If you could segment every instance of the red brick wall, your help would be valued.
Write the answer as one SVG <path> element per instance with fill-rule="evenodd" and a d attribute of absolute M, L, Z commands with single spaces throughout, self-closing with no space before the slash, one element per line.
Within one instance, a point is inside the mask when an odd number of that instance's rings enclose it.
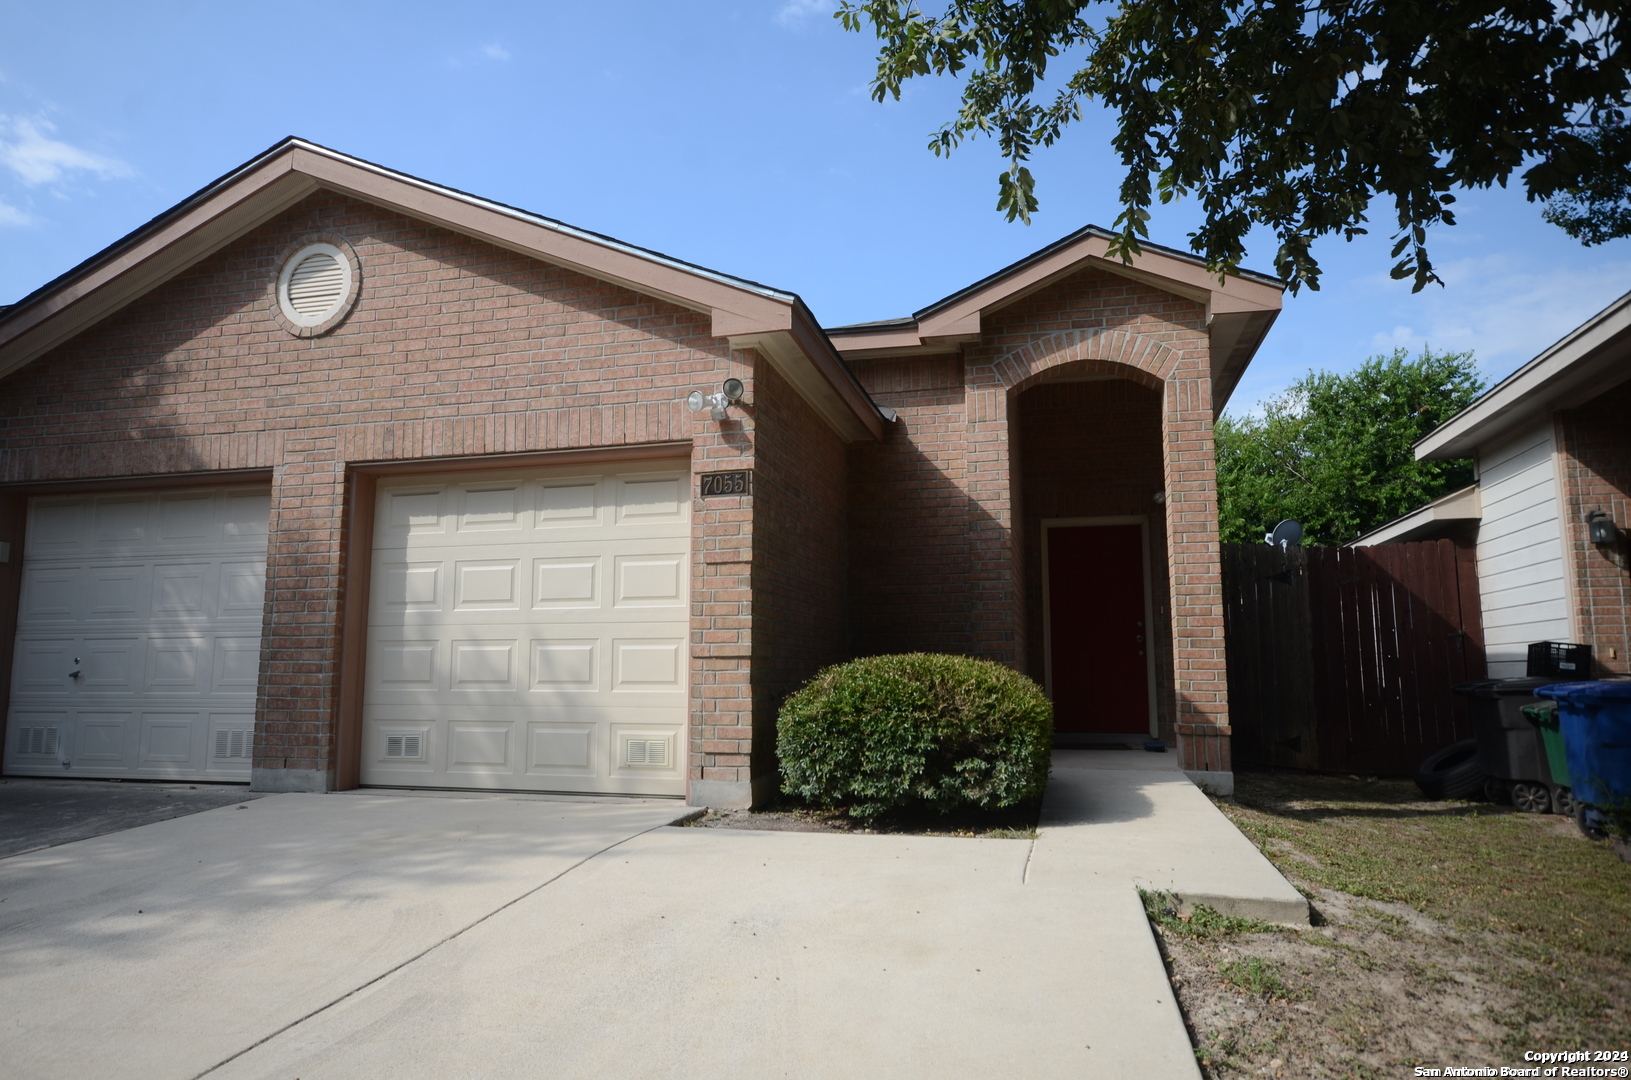
<path fill-rule="evenodd" d="M 689 390 L 750 372 L 751 355 L 733 358 L 726 342 L 710 337 L 710 318 L 334 194 L 318 193 L 0 383 L 0 483 L 252 468 L 275 469 L 256 767 L 331 770 L 334 752 L 340 601 L 344 564 L 344 463 L 690 441 L 699 469 L 751 461 L 751 441 L 688 414 L 679 400 Z M 749 546 L 751 510 L 698 505 L 694 536 L 693 695 L 714 726 L 747 727 L 746 658 L 729 656 L 746 630 L 706 621 L 715 593 L 703 560 Z M 362 284 L 355 309 L 333 333 L 309 340 L 288 335 L 270 317 L 274 261 L 295 239 L 312 232 L 339 233 L 361 258 Z"/>
<path fill-rule="evenodd" d="M 959 356 L 857 362 L 851 365 L 876 402 L 899 413 L 882 443 L 855 443 L 849 450 L 850 649 L 857 656 L 919 651 L 966 654 L 972 650 L 968 570 L 970 502 L 964 484 L 966 421 L 962 363 Z"/>
<path fill-rule="evenodd" d="M 981 339 L 956 358 L 857 363 L 856 370 L 877 401 L 900 411 L 902 426 L 884 446 L 852 449 L 852 642 L 856 652 L 892 651 L 905 647 L 969 653 L 1023 668 L 1031 662 L 1025 523 L 1015 506 L 1017 394 L 1043 381 L 1097 375 L 1130 380 L 1161 393 L 1159 451 L 1167 497 L 1165 546 L 1173 684 L 1163 690 L 1163 730 L 1175 733 L 1186 768 L 1230 769 L 1211 405 L 1210 353 L 1203 305 L 1109 273 L 1082 271 L 984 319 Z"/>
<path fill-rule="evenodd" d="M 1170 729 L 1172 713 L 1171 631 L 1165 619 L 1168 594 L 1164 507 L 1153 498 L 1165 486 L 1161 454 L 1161 393 L 1126 379 L 1041 383 L 1017 395 L 1019 460 L 1021 476 L 1019 499 L 1023 543 L 1027 654 L 1026 671 L 1040 684 L 1045 676 L 1041 523 L 1044 519 L 1138 515 L 1148 518 L 1152 603 L 1157 618 L 1151 635 L 1156 666 L 1156 713 Z"/>
<path fill-rule="evenodd" d="M 1617 549 L 1591 545 L 1585 516 L 1593 510 L 1607 511 L 1623 533 L 1631 529 L 1631 383 L 1623 383 L 1580 408 L 1557 413 L 1557 433 L 1562 462 L 1564 536 L 1570 550 L 1577 627 L 1583 642 L 1592 644 L 1598 676 L 1631 674 L 1631 585 L 1627 544 L 1623 537 Z"/>
<path fill-rule="evenodd" d="M 847 446 L 767 359 L 757 363 L 750 400 L 755 428 L 752 579 L 753 775 L 759 782 L 756 799 L 763 800 L 776 776 L 775 719 L 781 700 L 818 670 L 847 657 Z M 731 750 L 722 742 L 702 746 L 704 754 Z"/>

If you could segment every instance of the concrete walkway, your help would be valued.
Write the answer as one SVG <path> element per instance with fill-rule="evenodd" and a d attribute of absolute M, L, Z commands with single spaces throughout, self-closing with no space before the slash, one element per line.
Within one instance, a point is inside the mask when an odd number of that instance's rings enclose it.
<path fill-rule="evenodd" d="M 1182 901 L 1181 910 L 1203 903 L 1223 913 L 1291 925 L 1309 925 L 1309 903 L 1179 769 L 1176 754 L 1123 750 L 1057 750 L 1040 826 L 1047 842 L 1039 844 L 1032 878 L 1075 883 L 1130 882 L 1142 888 L 1173 893 Z"/>
<path fill-rule="evenodd" d="M 279 796 L 0 861 L 0 1057 L 16 1077 L 397 1077 L 1122 1076 L 1196 1078 L 1194 1057 L 1133 883 L 1257 904 L 1271 881 L 1213 865 L 1262 858 L 1168 762 L 1134 752 L 1060 752 L 1037 842 L 663 828 L 685 812 L 677 804 L 344 794 Z"/>

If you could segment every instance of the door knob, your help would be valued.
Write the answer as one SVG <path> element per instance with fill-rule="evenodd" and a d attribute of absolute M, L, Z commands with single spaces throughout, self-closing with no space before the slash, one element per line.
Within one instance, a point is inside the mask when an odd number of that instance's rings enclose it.
<path fill-rule="evenodd" d="M 80 664 L 80 658 L 75 657 L 73 661 L 77 669 L 69 673 L 70 678 L 76 679 L 80 676 L 81 672 L 78 668 Z"/>

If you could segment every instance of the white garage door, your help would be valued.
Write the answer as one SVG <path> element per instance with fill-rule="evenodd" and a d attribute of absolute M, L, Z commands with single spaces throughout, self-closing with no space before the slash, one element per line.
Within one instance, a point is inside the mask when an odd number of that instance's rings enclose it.
<path fill-rule="evenodd" d="M 5 758 L 7 774 L 248 781 L 265 588 L 269 494 L 266 489 L 227 488 L 40 498 L 30 500 Z"/>
<path fill-rule="evenodd" d="M 688 639 L 689 467 L 645 465 L 381 481 L 375 521 L 361 779 L 365 784 L 671 795 L 685 794 Z"/>

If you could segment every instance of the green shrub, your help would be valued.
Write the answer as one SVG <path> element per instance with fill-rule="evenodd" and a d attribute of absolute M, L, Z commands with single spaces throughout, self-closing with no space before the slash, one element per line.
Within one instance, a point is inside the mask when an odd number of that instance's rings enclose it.
<path fill-rule="evenodd" d="M 864 658 L 824 669 L 784 702 L 778 719 L 778 749 L 785 780 L 783 790 L 820 806 L 848 806 L 851 814 L 867 820 L 894 809 L 925 806 L 943 813 L 961 809 L 1001 810 L 1040 796 L 1047 781 L 1052 737 L 1052 707 L 1038 686 L 1028 678 L 996 663 L 949 655 L 917 653 Z"/>

